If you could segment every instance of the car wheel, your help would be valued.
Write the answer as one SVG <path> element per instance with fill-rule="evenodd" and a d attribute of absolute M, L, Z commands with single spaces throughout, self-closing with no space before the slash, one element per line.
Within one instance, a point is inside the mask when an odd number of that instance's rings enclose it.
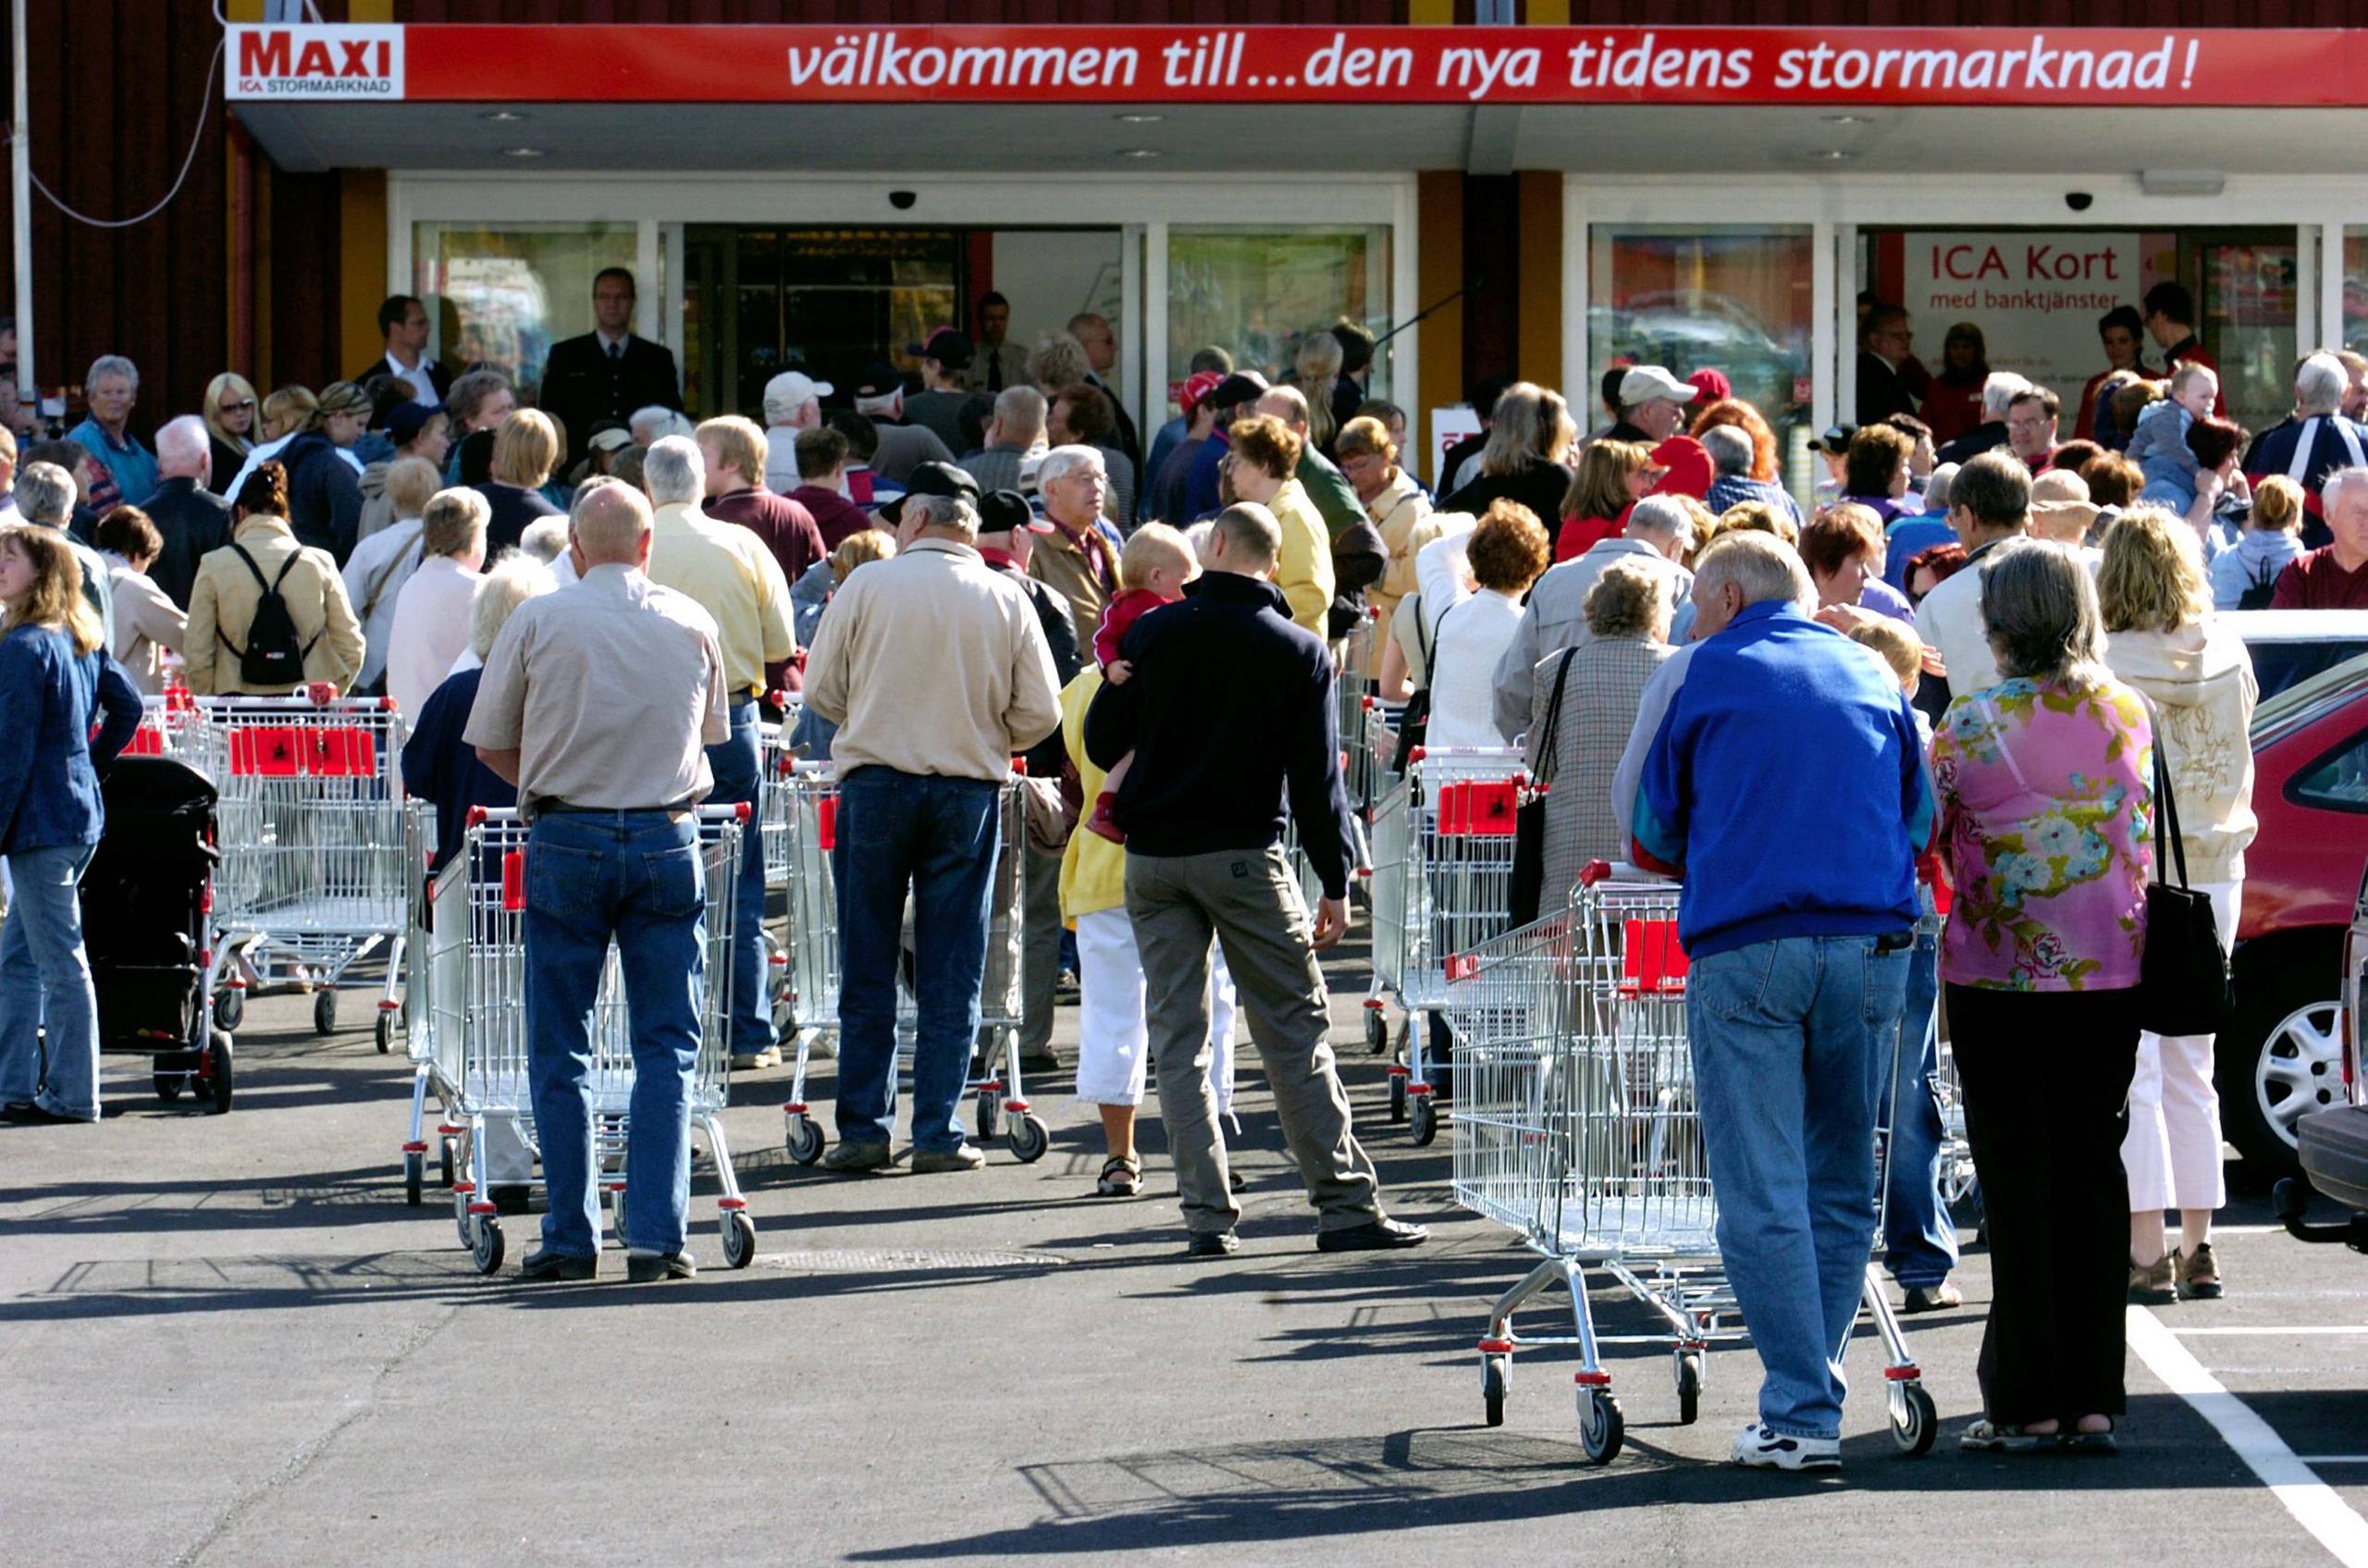
<path fill-rule="evenodd" d="M 2216 1045 L 2215 1074 L 2226 1136 L 2251 1164 L 2271 1178 L 2298 1171 L 2295 1124 L 2302 1115 L 2338 1102 L 2342 1095 L 2337 963 L 2330 957 L 2306 947 L 2239 975 L 2238 1014 Z"/>

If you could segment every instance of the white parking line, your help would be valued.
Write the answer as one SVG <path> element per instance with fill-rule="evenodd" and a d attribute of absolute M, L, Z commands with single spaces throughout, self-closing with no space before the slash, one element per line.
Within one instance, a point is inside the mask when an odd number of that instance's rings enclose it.
<path fill-rule="evenodd" d="M 2262 1327 L 2235 1326 L 2166 1329 L 2179 1338 L 2197 1337 L 2270 1336 L 2368 1336 L 2368 1326 L 2325 1326 Z"/>
<path fill-rule="evenodd" d="M 2368 1525 L 2286 1444 L 2263 1419 L 2222 1386 L 2151 1312 L 2143 1307 L 2130 1307 L 2127 1318 L 2128 1342 L 2155 1377 L 2208 1420 L 2231 1449 L 2264 1484 L 2285 1509 L 2346 1568 L 2368 1568 Z"/>

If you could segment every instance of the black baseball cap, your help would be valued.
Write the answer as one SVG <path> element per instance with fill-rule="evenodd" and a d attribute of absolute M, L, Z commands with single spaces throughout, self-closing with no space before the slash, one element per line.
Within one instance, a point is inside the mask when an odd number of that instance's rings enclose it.
<path fill-rule="evenodd" d="M 1263 375 L 1254 370 L 1231 372 L 1210 394 L 1207 401 L 1213 407 L 1221 411 L 1253 402 L 1272 389 Z"/>
<path fill-rule="evenodd" d="M 1057 525 L 1036 513 L 1030 507 L 1027 498 L 1016 490 L 999 489 L 985 494 L 979 499 L 978 507 L 980 515 L 980 533 L 983 535 L 1022 530 L 1036 533 L 1051 533 Z"/>
<path fill-rule="evenodd" d="M 906 352 L 912 357 L 934 359 L 948 369 L 957 370 L 966 368 L 972 363 L 973 350 L 970 340 L 960 332 L 951 327 L 941 327 L 932 332 L 925 342 L 907 344 Z"/>
<path fill-rule="evenodd" d="M 907 497 L 932 495 L 966 499 L 977 506 L 980 502 L 980 490 L 976 480 L 970 474 L 952 464 L 931 461 L 917 464 L 906 480 L 906 496 L 893 499 L 880 508 L 880 514 L 893 524 L 899 522 L 903 500 Z"/>
<path fill-rule="evenodd" d="M 884 362 L 874 361 L 868 364 L 855 380 L 852 389 L 852 396 L 861 399 L 883 397 L 903 388 L 903 377 L 894 368 Z"/>

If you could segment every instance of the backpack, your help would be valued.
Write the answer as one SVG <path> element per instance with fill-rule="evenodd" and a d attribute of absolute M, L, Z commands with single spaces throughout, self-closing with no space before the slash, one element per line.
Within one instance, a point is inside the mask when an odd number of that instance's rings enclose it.
<path fill-rule="evenodd" d="M 217 626 L 217 636 L 225 648 L 239 655 L 240 684 L 248 687 L 290 687 L 302 683 L 304 661 L 320 636 L 302 643 L 280 586 L 302 553 L 293 551 L 282 564 L 276 578 L 267 581 L 250 554 L 235 542 L 228 546 L 240 558 L 263 589 L 248 628 L 248 643 L 242 651 Z"/>
<path fill-rule="evenodd" d="M 2265 562 L 2238 597 L 2237 609 L 2248 611 L 2267 609 L 2274 599 L 2277 580 L 2282 574 L 2284 562 Z"/>

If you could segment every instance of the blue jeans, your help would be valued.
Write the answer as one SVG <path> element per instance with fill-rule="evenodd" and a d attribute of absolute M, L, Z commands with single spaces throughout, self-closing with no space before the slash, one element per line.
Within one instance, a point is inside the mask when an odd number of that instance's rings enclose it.
<path fill-rule="evenodd" d="M 714 786 L 705 804 L 722 806 L 746 803 L 752 810 L 744 836 L 739 875 L 733 890 L 734 923 L 729 1005 L 729 1043 L 734 1056 L 756 1055 L 778 1043 L 767 993 L 768 969 L 764 946 L 765 883 L 761 823 L 763 784 L 756 703 L 746 700 L 730 707 L 731 738 L 707 748 Z"/>
<path fill-rule="evenodd" d="M 1909 965 L 1896 1055 L 1885 1063 L 1882 1118 L 1893 1120 L 1892 1067 L 1896 1064 L 1909 1075 L 1900 1086 L 1886 1171 L 1884 1228 L 1887 1266 L 1904 1290 L 1942 1285 L 1958 1261 L 1956 1230 L 1943 1203 L 1941 1187 L 1943 1128 L 1938 1067 L 1939 1019 L 1938 1008 L 1937 933 L 1918 932 Z"/>
<path fill-rule="evenodd" d="M 688 1095 L 697 1060 L 705 951 L 705 880 L 694 821 L 661 811 L 544 814 L 532 824 L 526 858 L 525 1004 L 531 1088 L 549 1203 L 543 1230 L 544 1247 L 564 1256 L 591 1256 L 598 1252 L 599 1225 L 591 1077 L 593 1009 L 611 941 L 620 954 L 634 1063 L 623 1231 L 628 1248 L 661 1253 L 679 1252 L 684 1242 L 689 1178 Z"/>
<path fill-rule="evenodd" d="M 882 1143 L 890 1141 L 894 1112 L 896 978 L 907 888 L 913 907 L 918 1024 L 913 1069 L 912 1142 L 917 1149 L 944 1152 L 962 1146 L 965 1135 L 956 1117 L 981 1015 L 980 992 L 998 842 L 999 784 L 967 778 L 910 774 L 871 764 L 842 778 L 833 862 L 841 920 L 842 981 L 836 1125 L 841 1143 Z"/>
<path fill-rule="evenodd" d="M 1694 960 L 1688 987 L 1687 1019 L 1703 1133 L 1719 1208 L 1717 1234 L 1726 1273 L 1766 1373 L 1759 1399 L 1760 1420 L 1780 1436 L 1837 1438 L 1846 1384 L 1841 1362 L 1865 1282 L 1875 1221 L 1873 1142 L 1876 1105 L 1891 1040 L 1903 1006 L 1909 959 L 1906 945 L 1881 953 L 1876 937 L 1798 937 L 1760 943 Z"/>
<path fill-rule="evenodd" d="M 0 1103 L 33 1102 L 56 1115 L 89 1120 L 98 1119 L 99 1043 L 95 994 L 83 941 L 78 887 L 95 846 L 84 845 L 21 850 L 6 857 L 14 893 L 0 934 Z M 39 1035 L 46 1031 L 46 1070 Z"/>

